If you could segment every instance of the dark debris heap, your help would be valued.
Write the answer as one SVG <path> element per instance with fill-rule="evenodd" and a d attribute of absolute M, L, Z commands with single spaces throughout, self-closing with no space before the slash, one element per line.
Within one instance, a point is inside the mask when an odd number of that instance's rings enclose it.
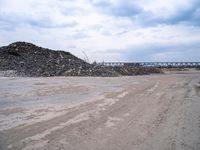
<path fill-rule="evenodd" d="M 62 51 L 56 51 L 40 47 L 30 43 L 24 42 L 16 42 L 6 46 L 0 48 L 0 71 L 7 74 L 12 74 L 13 70 L 18 76 L 35 77 L 39 77 L 62 76 L 100 76 L 104 77 L 125 76 L 138 75 L 154 73 L 160 73 L 160 69 L 156 68 L 132 67 L 124 65 L 119 67 L 115 66 L 116 67 L 111 67 L 99 66 L 94 64 L 90 64 L 80 59 L 68 52 Z"/>
<path fill-rule="evenodd" d="M 17 42 L 0 48 L 0 69 L 1 71 L 12 70 L 16 71 L 20 76 L 38 77 L 42 76 L 46 77 L 53 76 L 116 76 L 119 75 L 115 72 L 107 68 L 92 65 L 76 57 L 70 53 L 69 52 L 61 51 L 56 51 L 36 46 L 36 45 L 30 43 L 22 42 Z"/>

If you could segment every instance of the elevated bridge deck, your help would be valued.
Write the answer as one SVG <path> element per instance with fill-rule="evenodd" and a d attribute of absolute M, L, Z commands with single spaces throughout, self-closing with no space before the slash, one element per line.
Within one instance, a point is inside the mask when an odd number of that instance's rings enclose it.
<path fill-rule="evenodd" d="M 108 66 L 123 66 L 125 65 L 139 67 L 137 66 L 152 67 L 168 68 L 200 68 L 200 62 L 101 62 L 103 63 L 98 63 L 99 65 Z"/>

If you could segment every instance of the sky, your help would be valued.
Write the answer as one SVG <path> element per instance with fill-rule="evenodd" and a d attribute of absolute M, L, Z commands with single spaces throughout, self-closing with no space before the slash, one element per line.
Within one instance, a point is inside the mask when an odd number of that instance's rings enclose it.
<path fill-rule="evenodd" d="M 153 61 L 200 61 L 200 0 L 0 0 L 0 46 L 4 46 L 17 41 L 24 41 L 33 43 L 40 46 L 56 50 L 63 50 L 68 51 L 80 58 L 85 59 L 85 54 L 89 58 L 89 62 L 98 61 L 130 62 Z"/>

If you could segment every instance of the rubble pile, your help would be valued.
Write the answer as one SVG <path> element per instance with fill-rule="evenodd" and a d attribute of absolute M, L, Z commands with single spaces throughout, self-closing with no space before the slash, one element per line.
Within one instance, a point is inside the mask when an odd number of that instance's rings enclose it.
<path fill-rule="evenodd" d="M 62 51 L 56 51 L 40 47 L 30 43 L 24 42 L 16 42 L 6 46 L 0 48 L 0 72 L 1 70 L 0 76 L 10 76 L 8 75 L 15 76 L 38 77 L 62 76 L 96 76 L 111 77 L 123 75 L 138 75 L 154 73 L 160 73 L 160 69 L 156 68 L 132 67 L 124 65 L 125 66 L 119 66 L 109 67 L 101 66 L 93 64 L 90 64 L 80 59 L 68 52 Z"/>
<path fill-rule="evenodd" d="M 156 73 L 162 73 L 161 69 L 153 67 L 148 67 L 136 66 L 138 67 L 134 66 L 125 65 L 123 66 L 114 66 L 110 67 L 111 69 L 121 75 L 125 76 L 140 75 L 144 75 Z"/>
<path fill-rule="evenodd" d="M 46 77 L 53 76 L 117 76 L 118 74 L 113 71 L 106 68 L 101 67 L 97 67 L 86 62 L 76 57 L 68 52 L 62 51 L 55 51 L 37 46 L 30 43 L 22 42 L 18 42 L 2 47 L 0 49 L 0 70 L 3 71 L 12 70 L 16 71 L 19 76 L 39 77 L 42 76 Z"/>

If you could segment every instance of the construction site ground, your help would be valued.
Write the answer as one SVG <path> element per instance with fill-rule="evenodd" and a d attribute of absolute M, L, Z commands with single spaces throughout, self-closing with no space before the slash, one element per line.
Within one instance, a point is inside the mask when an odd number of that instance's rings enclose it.
<path fill-rule="evenodd" d="M 0 77 L 0 149 L 5 150 L 9 149 L 16 150 L 88 150 L 200 150 L 200 72 L 184 72 L 178 73 L 177 72 L 164 74 L 124 77 L 65 77 L 33 78 L 11 77 Z"/>

